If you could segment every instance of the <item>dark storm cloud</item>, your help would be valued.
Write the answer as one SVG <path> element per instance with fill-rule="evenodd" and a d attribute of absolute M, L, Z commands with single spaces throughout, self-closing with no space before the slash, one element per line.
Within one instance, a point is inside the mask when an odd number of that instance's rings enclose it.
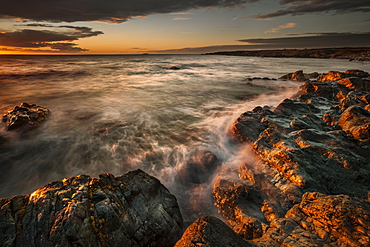
<path fill-rule="evenodd" d="M 101 0 L 70 0 L 58 1 L 32 0 L 0 0 L 0 14 L 4 17 L 13 17 L 38 21 L 70 22 L 83 21 L 96 21 L 115 22 L 117 23 L 125 21 L 133 17 L 158 13 L 168 13 L 181 11 L 201 7 L 229 7 L 250 2 L 256 2 L 260 0 L 134 0 L 111 0 L 107 1 Z"/>
<path fill-rule="evenodd" d="M 64 52 L 77 52 L 86 51 L 88 50 L 78 47 L 76 43 L 71 43 L 71 41 L 75 41 L 81 38 L 92 37 L 103 33 L 99 31 L 92 31 L 92 29 L 87 27 L 61 26 L 56 26 L 40 24 L 28 24 L 25 26 L 48 28 L 52 28 L 59 31 L 47 30 L 37 30 L 25 29 L 17 31 L 11 32 L 0 32 L 0 46 L 5 46 L 27 48 L 45 48 L 47 47 L 57 51 Z M 60 30 L 62 27 L 66 31 Z"/>
<path fill-rule="evenodd" d="M 287 15 L 299 15 L 308 13 L 312 13 L 329 12 L 338 14 L 342 13 L 359 12 L 370 12 L 370 0 L 357 0 L 353 1 L 345 0 L 280 0 L 280 4 L 287 5 L 286 8 L 267 14 L 262 14 L 255 17 L 258 19 L 265 19 L 270 18 Z"/>
<path fill-rule="evenodd" d="M 266 48 L 314 48 L 337 47 L 346 47 L 344 46 L 352 47 L 369 46 L 370 32 L 364 33 L 307 33 L 303 36 L 295 37 L 298 35 L 289 35 L 292 37 L 273 38 L 261 39 L 246 39 L 238 40 L 241 42 L 247 42 L 254 45 L 260 45 Z"/>

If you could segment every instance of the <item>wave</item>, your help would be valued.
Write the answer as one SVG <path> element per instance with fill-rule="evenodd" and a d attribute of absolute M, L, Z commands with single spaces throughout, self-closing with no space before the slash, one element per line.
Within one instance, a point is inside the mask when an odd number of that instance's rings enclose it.
<path fill-rule="evenodd" d="M 49 70 L 45 71 L 33 72 L 29 72 L 21 73 L 23 72 L 15 73 L 0 73 L 0 79 L 4 80 L 7 79 L 21 79 L 28 78 L 43 79 L 51 77 L 76 77 L 87 76 L 91 74 L 86 71 L 81 70 L 75 71 L 67 71 L 59 70 L 61 71 L 53 70 Z"/>

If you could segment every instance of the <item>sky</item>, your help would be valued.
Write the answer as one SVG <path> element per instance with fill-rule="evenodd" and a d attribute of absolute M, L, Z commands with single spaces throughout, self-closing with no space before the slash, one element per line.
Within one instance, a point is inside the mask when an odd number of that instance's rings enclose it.
<path fill-rule="evenodd" d="M 18 0 L 0 0 L 0 54 L 139 54 L 144 53 L 167 54 L 196 54 L 209 52 L 237 50 L 303 48 L 348 47 L 370 47 L 370 0 L 364 0 L 187 0 Z"/>

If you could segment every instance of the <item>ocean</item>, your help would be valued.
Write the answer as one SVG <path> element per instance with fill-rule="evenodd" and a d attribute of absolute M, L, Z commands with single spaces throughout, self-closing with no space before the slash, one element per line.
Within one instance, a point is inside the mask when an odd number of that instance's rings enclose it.
<path fill-rule="evenodd" d="M 102 173 L 111 173 L 117 176 L 134 169 L 141 169 L 159 179 L 178 199 L 185 218 L 191 220 L 214 211 L 211 198 L 212 182 L 220 176 L 237 176 L 238 166 L 244 162 L 257 162 L 249 146 L 237 143 L 230 134 L 230 128 L 240 114 L 259 105 L 275 106 L 295 92 L 302 83 L 278 80 L 245 80 L 249 77 L 260 77 L 277 78 L 285 74 L 299 70 L 306 72 L 326 72 L 330 70 L 344 71 L 350 69 L 370 70 L 370 62 L 353 62 L 342 60 L 243 57 L 188 55 L 127 55 L 105 56 L 90 55 L 80 56 L 15 56 L 1 55 L 0 60 L 0 111 L 4 112 L 23 102 L 40 105 L 51 110 L 51 115 L 42 126 L 25 137 L 13 132 L 7 132 L 1 124 L 0 134 L 9 140 L 0 147 L 0 197 L 9 197 L 19 194 L 27 194 L 50 182 L 81 174 L 85 174 L 95 177 Z M 209 151 L 217 157 L 218 167 L 213 175 L 207 181 L 180 184 L 182 171 L 186 170 L 190 159 L 197 150 Z"/>

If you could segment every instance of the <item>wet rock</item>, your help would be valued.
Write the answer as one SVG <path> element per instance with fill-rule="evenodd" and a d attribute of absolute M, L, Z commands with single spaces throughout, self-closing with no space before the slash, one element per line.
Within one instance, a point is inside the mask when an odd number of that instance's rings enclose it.
<path fill-rule="evenodd" d="M 354 70 L 349 70 L 345 71 L 345 73 L 351 75 L 349 76 L 354 76 L 362 78 L 364 77 L 368 77 L 369 75 L 369 73 L 361 70 L 352 69 Z"/>
<path fill-rule="evenodd" d="M 319 81 L 325 82 L 326 81 L 334 81 L 342 79 L 350 76 L 351 75 L 342 72 L 334 71 L 330 71 L 327 73 L 325 73 L 316 79 Z"/>
<path fill-rule="evenodd" d="M 246 112 L 239 117 L 235 123 L 231 131 L 236 136 L 237 136 L 240 141 L 244 141 L 253 142 L 258 138 L 259 133 L 268 127 L 268 125 L 262 122 L 263 118 L 269 115 L 275 115 L 269 108 L 256 107 L 251 111 Z"/>
<path fill-rule="evenodd" d="M 359 77 L 349 77 L 351 78 L 346 78 L 339 81 L 338 80 L 338 84 L 343 85 L 350 89 L 357 91 L 369 91 L 370 89 L 370 80 L 358 78 Z"/>
<path fill-rule="evenodd" d="M 198 219 L 192 224 L 187 228 L 182 237 L 175 245 L 175 247 L 190 247 L 205 246 L 222 247 L 231 246 L 240 247 L 257 246 L 240 237 L 228 227 L 225 223 L 218 219 L 210 216 L 206 216 Z"/>
<path fill-rule="evenodd" d="M 360 92 L 352 91 L 347 94 L 348 95 L 338 94 L 337 96 L 339 100 L 339 104 L 342 110 L 343 111 L 349 107 L 353 105 L 358 105 L 362 107 L 364 107 L 369 104 L 370 104 L 370 93 L 366 92 Z"/>
<path fill-rule="evenodd" d="M 208 181 L 212 176 L 221 162 L 213 153 L 207 150 L 196 150 L 190 153 L 186 163 L 178 172 L 178 178 L 179 182 L 183 183 L 187 183 L 200 184 Z"/>
<path fill-rule="evenodd" d="M 370 139 L 370 111 L 366 110 L 360 106 L 356 105 L 353 105 L 346 109 L 341 115 L 338 121 L 339 126 L 341 126 L 343 130 L 348 131 L 349 131 L 356 140 L 363 141 L 369 141 Z"/>
<path fill-rule="evenodd" d="M 274 113 L 277 114 L 289 116 L 300 116 L 309 113 L 320 113 L 320 109 L 319 109 L 312 104 L 307 103 L 299 101 L 288 99 L 286 99 L 282 102 L 275 108 Z"/>
<path fill-rule="evenodd" d="M 309 79 L 316 75 L 312 73 L 313 74 L 308 75 L 303 73 L 303 70 L 300 70 L 293 73 L 290 73 L 280 77 L 279 79 L 290 80 L 301 82 L 309 81 Z M 316 78 L 318 76 L 317 74 Z"/>
<path fill-rule="evenodd" d="M 182 68 L 175 66 L 168 66 L 163 68 L 166 68 L 164 69 L 173 70 L 179 70 Z"/>
<path fill-rule="evenodd" d="M 40 126 L 41 123 L 46 120 L 46 119 L 50 113 L 49 109 L 33 104 L 23 103 L 17 106 L 11 111 L 3 115 L 3 121 L 6 126 L 6 130 L 10 131 L 15 130 L 22 132 L 23 133 L 35 129 Z"/>
<path fill-rule="evenodd" d="M 159 181 L 140 170 L 136 170 L 118 177 L 108 174 L 102 174 L 99 179 L 83 175 L 53 182 L 26 196 L 17 196 L 10 199 L 0 199 L 0 237 L 3 246 L 172 246 L 181 237 L 182 219 L 176 199 Z"/>
<path fill-rule="evenodd" d="M 314 192 L 305 194 L 302 198 L 302 202 L 292 207 L 287 213 L 284 218 L 277 219 L 271 223 L 269 228 L 262 238 L 251 241 L 258 246 L 286 246 L 290 247 L 297 246 L 361 246 L 365 247 L 370 245 L 370 205 L 369 201 L 350 197 L 343 195 L 326 195 Z"/>

